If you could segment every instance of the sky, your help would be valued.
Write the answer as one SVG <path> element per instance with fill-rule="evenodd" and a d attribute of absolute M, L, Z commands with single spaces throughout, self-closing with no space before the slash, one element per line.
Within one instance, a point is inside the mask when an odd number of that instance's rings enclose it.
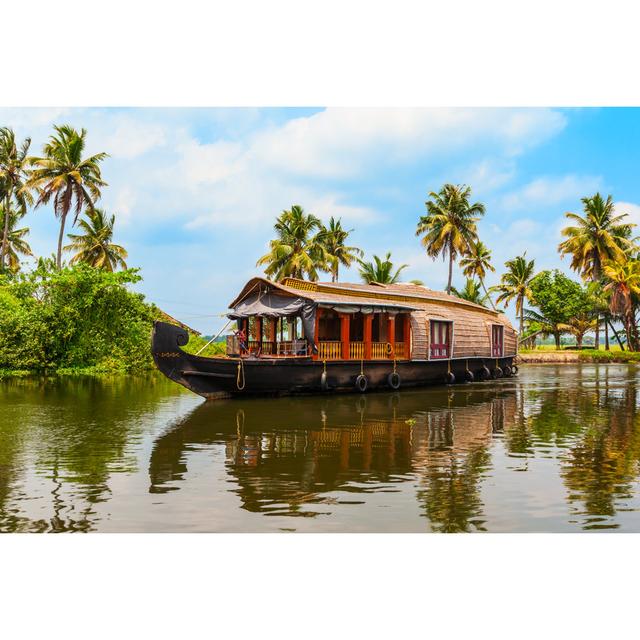
<path fill-rule="evenodd" d="M 487 285 L 497 284 L 505 261 L 525 252 L 539 270 L 570 267 L 556 252 L 566 211 L 581 211 L 580 198 L 599 192 L 613 195 L 617 210 L 640 224 L 640 185 L 637 179 L 640 156 L 640 109 L 631 108 L 406 108 L 89 108 L 0 108 L 0 126 L 12 126 L 19 137 L 32 137 L 32 153 L 38 154 L 56 123 L 87 128 L 87 153 L 106 151 L 110 156 L 103 164 L 104 188 L 100 205 L 117 216 L 114 240 L 129 250 L 128 266 L 140 267 L 143 280 L 135 288 L 170 314 L 209 335 L 223 327 L 227 306 L 248 279 L 261 273 L 255 261 L 267 251 L 276 215 L 296 203 L 323 220 L 336 215 L 352 233 L 351 243 L 364 249 L 367 259 L 391 251 L 394 264 L 408 263 L 402 279 L 421 279 L 429 288 L 444 289 L 448 264 L 427 257 L 415 233 L 417 221 L 425 212 L 425 200 L 446 182 L 470 185 L 473 201 L 484 202 L 487 212 L 479 224 L 479 237 L 491 249 L 496 273 L 488 276 Z M 35 255 L 51 255 L 56 247 L 58 225 L 51 209 L 43 206 L 28 214 L 29 240 Z M 357 269 L 341 270 L 341 281 L 358 281 Z M 464 280 L 459 268 L 454 268 L 454 284 L 462 287 Z"/>

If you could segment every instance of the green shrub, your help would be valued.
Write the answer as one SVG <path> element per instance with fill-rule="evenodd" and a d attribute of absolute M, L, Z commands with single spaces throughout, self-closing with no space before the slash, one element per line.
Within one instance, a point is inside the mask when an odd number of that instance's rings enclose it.
<path fill-rule="evenodd" d="M 135 269 L 112 273 L 81 264 L 58 271 L 42 263 L 36 271 L 0 280 L 0 370 L 27 370 L 37 372 L 88 369 L 105 373 L 133 373 L 151 368 L 150 335 L 153 321 L 158 315 L 158 309 L 146 303 L 142 295 L 129 290 L 128 285 L 139 281 L 140 277 Z"/>

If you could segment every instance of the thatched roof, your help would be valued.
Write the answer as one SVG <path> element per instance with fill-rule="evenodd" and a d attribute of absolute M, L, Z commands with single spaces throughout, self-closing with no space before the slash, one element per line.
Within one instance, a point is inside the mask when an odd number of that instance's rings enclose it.
<path fill-rule="evenodd" d="M 501 314 L 493 310 L 445 293 L 410 283 L 378 284 L 313 282 L 290 278 L 286 278 L 280 282 L 273 282 L 263 277 L 255 277 L 248 281 L 240 293 L 229 305 L 232 308 L 250 294 L 261 287 L 272 290 L 278 290 L 284 294 L 311 300 L 318 303 L 341 304 L 355 304 L 353 303 L 376 305 L 384 301 L 401 305 L 422 306 L 426 303 L 436 303 L 474 309 L 495 317 Z"/>

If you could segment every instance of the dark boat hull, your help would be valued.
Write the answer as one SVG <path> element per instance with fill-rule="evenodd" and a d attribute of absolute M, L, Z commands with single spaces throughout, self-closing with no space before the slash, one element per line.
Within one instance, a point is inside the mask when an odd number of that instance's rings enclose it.
<path fill-rule="evenodd" d="M 165 376 L 204 397 L 212 399 L 243 395 L 272 395 L 341 392 L 363 392 L 356 382 L 361 373 L 366 379 L 366 391 L 393 389 L 389 376 L 394 370 L 394 362 L 389 360 L 367 361 L 330 361 L 326 363 L 308 358 L 220 358 L 205 358 L 186 353 L 180 347 L 188 343 L 187 331 L 167 323 L 155 322 L 152 341 L 152 354 L 157 367 Z M 458 360 L 415 361 L 399 360 L 395 365 L 400 384 L 400 388 L 451 383 L 451 372 L 455 382 L 465 382 L 469 370 L 477 381 L 509 371 L 513 364 L 513 357 L 496 358 L 473 358 Z"/>

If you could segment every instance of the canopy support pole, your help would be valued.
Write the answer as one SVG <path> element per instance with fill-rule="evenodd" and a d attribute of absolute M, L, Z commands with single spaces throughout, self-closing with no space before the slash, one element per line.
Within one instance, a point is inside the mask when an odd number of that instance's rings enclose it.
<path fill-rule="evenodd" d="M 232 321 L 233 320 L 229 320 L 216 336 L 214 337 L 208 342 L 195 354 L 196 356 L 200 354 L 203 350 L 216 340 L 228 326 Z"/>

